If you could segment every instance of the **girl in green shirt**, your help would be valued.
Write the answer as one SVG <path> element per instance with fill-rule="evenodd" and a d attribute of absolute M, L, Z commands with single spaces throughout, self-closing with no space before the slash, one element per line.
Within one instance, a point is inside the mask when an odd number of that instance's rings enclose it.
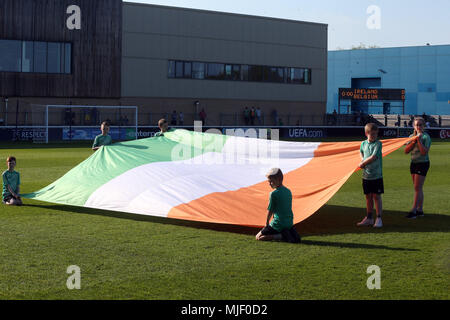
<path fill-rule="evenodd" d="M 406 144 L 405 153 L 407 154 L 411 153 L 411 159 L 410 172 L 411 174 L 415 192 L 413 206 L 406 218 L 413 219 L 424 216 L 423 209 L 424 198 L 423 187 L 427 173 L 430 167 L 430 162 L 428 154 L 431 146 L 431 137 L 424 131 L 425 127 L 425 120 L 422 118 L 415 118 L 414 123 L 414 134 L 409 137 L 416 138 Z"/>

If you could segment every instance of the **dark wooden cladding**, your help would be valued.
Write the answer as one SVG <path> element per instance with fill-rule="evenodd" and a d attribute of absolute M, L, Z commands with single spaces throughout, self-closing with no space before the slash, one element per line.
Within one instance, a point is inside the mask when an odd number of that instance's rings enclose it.
<path fill-rule="evenodd" d="M 122 35 L 122 0 L 0 0 L 0 39 L 58 42 L 72 42 L 72 74 L 47 74 L 4 72 L 0 72 L 0 96 L 17 97 L 82 97 L 119 98 L 121 94 L 121 57 Z M 69 30 L 65 24 L 69 16 L 66 12 L 69 5 L 78 5 L 81 10 L 81 30 Z"/>

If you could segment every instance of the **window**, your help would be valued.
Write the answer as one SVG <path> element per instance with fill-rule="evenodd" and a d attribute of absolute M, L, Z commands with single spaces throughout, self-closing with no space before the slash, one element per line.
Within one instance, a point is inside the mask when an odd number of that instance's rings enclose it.
<path fill-rule="evenodd" d="M 262 66 L 249 66 L 248 75 L 248 80 L 251 81 L 259 81 L 257 82 L 263 81 L 263 71 L 264 67 Z"/>
<path fill-rule="evenodd" d="M 31 73 L 71 73 L 71 43 L 48 42 L 32 41 L 10 40 L 0 40 L 0 71 Z"/>
<path fill-rule="evenodd" d="M 182 70 L 184 69 L 183 66 L 183 62 L 179 61 L 176 62 L 175 71 L 175 77 L 178 78 L 183 78 L 184 71 Z"/>
<path fill-rule="evenodd" d="M 168 74 L 169 78 L 175 78 L 175 61 L 169 61 L 168 66 Z"/>
<path fill-rule="evenodd" d="M 0 71 L 11 72 L 21 72 L 21 59 L 22 55 L 21 53 L 22 49 L 22 45 L 21 41 L 11 40 L 0 40 Z"/>
<path fill-rule="evenodd" d="M 29 41 L 24 41 L 22 44 L 22 72 L 33 72 L 34 68 L 33 67 L 34 46 L 33 42 Z"/>
<path fill-rule="evenodd" d="M 197 79 L 204 79 L 205 77 L 205 63 L 199 62 L 193 62 L 192 65 L 192 78 Z"/>
<path fill-rule="evenodd" d="M 62 44 L 58 43 L 49 42 L 48 44 L 47 65 L 47 72 L 50 73 L 61 73 L 61 64 L 62 60 L 61 51 L 61 45 Z"/>
<path fill-rule="evenodd" d="M 311 84 L 311 69 L 303 68 L 283 67 L 279 67 L 255 65 L 248 65 L 198 62 L 184 61 L 176 61 L 170 60 L 168 63 L 168 78 L 200 79 L 223 80 L 240 81 L 265 82 L 280 83 L 305 84 Z"/>
<path fill-rule="evenodd" d="M 207 66 L 207 73 L 206 78 L 209 79 L 225 79 L 224 70 L 224 64 L 212 63 L 208 63 Z"/>
<path fill-rule="evenodd" d="M 236 80 L 235 81 L 240 79 L 240 65 L 233 65 L 232 70 L 232 80 Z"/>
<path fill-rule="evenodd" d="M 288 82 L 291 83 L 296 83 L 300 84 L 305 83 L 304 80 L 304 69 L 296 68 L 289 68 L 290 72 L 289 70 Z"/>
<path fill-rule="evenodd" d="M 65 43 L 64 60 L 64 71 L 66 74 L 70 74 L 71 72 L 71 55 L 72 57 L 71 50 L 72 48 L 71 43 Z"/>
<path fill-rule="evenodd" d="M 284 68 L 277 68 L 276 78 L 276 82 L 278 82 L 283 83 L 285 78 L 284 75 Z"/>
<path fill-rule="evenodd" d="M 227 64 L 226 66 L 225 64 L 225 76 L 227 80 L 231 80 L 232 78 L 232 65 Z"/>
<path fill-rule="evenodd" d="M 184 62 L 184 78 L 191 78 L 192 76 L 191 62 Z"/>
<path fill-rule="evenodd" d="M 39 72 L 43 73 L 47 72 L 47 43 L 45 42 L 34 42 L 34 72 Z"/>
<path fill-rule="evenodd" d="M 311 84 L 311 78 L 310 73 L 311 73 L 310 69 L 304 69 L 304 81 L 305 79 L 304 83 L 307 84 Z"/>
<path fill-rule="evenodd" d="M 264 81 L 273 82 L 277 82 L 281 83 L 284 82 L 284 68 L 270 67 L 264 67 Z"/>
<path fill-rule="evenodd" d="M 248 81 L 248 76 L 249 66 L 247 65 L 243 65 L 241 66 L 241 70 L 240 79 L 243 81 Z"/>

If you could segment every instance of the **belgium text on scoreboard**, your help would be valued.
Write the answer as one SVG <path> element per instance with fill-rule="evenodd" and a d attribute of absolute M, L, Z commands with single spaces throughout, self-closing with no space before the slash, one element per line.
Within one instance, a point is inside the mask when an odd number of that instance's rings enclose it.
<path fill-rule="evenodd" d="M 382 89 L 348 88 L 339 88 L 339 96 L 341 100 L 368 100 L 391 101 L 405 101 L 405 89 Z"/>

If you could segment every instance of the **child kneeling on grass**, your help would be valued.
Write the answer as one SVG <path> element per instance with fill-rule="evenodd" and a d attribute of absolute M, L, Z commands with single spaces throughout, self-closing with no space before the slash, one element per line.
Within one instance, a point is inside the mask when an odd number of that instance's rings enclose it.
<path fill-rule="evenodd" d="M 19 194 L 20 190 L 20 174 L 14 170 L 16 163 L 16 158 L 11 156 L 6 159 L 7 162 L 8 170 L 4 171 L 2 175 L 3 185 L 2 198 L 2 202 L 7 205 L 22 205 L 22 201 Z"/>
<path fill-rule="evenodd" d="M 280 168 L 274 168 L 269 171 L 266 176 L 271 187 L 275 190 L 270 193 L 270 197 L 268 209 L 268 213 L 266 226 L 256 235 L 256 240 L 265 241 L 280 240 L 292 243 L 298 243 L 301 241 L 300 237 L 293 226 L 292 197 L 291 191 L 282 184 L 283 180 L 283 174 Z M 270 222 L 272 216 L 273 214 L 273 220 Z"/>

